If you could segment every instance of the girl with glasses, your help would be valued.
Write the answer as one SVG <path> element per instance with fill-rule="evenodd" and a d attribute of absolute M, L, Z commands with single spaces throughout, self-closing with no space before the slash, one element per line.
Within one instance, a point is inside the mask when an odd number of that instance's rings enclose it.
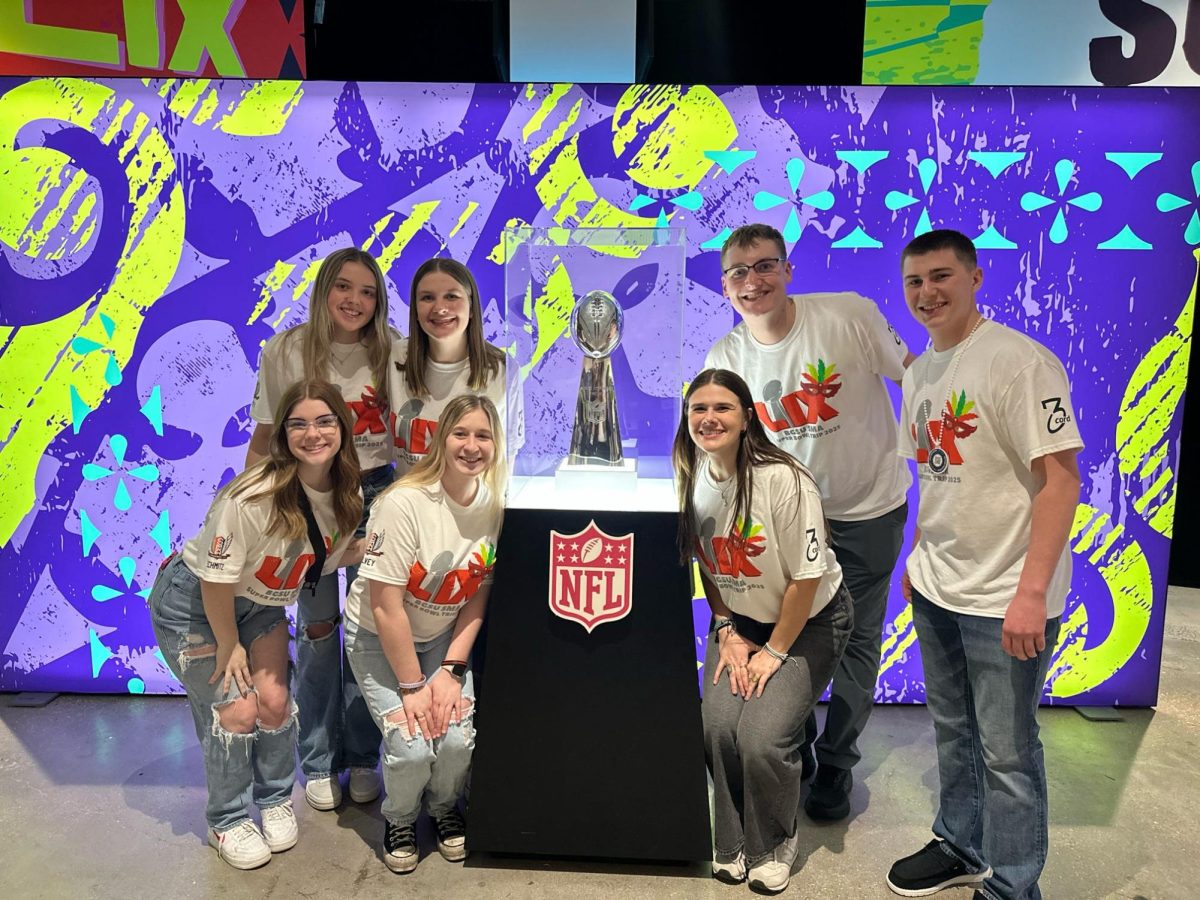
<path fill-rule="evenodd" d="M 322 379 L 338 387 L 350 411 L 353 429 L 347 440 L 358 459 L 365 506 L 356 534 L 362 537 L 366 514 L 376 494 L 393 480 L 386 374 L 394 331 L 388 324 L 387 293 L 382 272 L 373 256 L 354 247 L 334 251 L 322 262 L 314 281 L 306 321 L 271 338 L 263 349 L 251 415 L 257 424 L 247 454 L 247 467 L 263 458 L 275 423 L 273 412 L 285 387 L 298 379 Z M 299 602 L 297 620 L 297 686 L 300 763 L 306 780 L 305 795 L 312 808 L 329 811 L 340 805 L 343 796 L 338 774 L 348 766 L 350 799 L 362 803 L 370 802 L 380 793 L 378 767 L 381 736 L 374 725 L 344 659 L 338 632 L 340 604 L 337 576 L 324 578 L 315 593 L 304 592 Z M 355 567 L 347 570 L 348 582 L 356 576 Z"/>
<path fill-rule="evenodd" d="M 199 534 L 163 564 L 149 597 L 152 625 L 165 662 L 185 687 L 203 753 L 208 793 L 208 841 L 226 862 L 238 869 L 257 868 L 297 842 L 298 830 L 290 799 L 295 777 L 295 708 L 289 689 L 288 631 L 283 607 L 297 600 L 303 585 L 361 557 L 361 548 L 349 549 L 363 509 L 350 414 L 336 388 L 324 382 L 297 382 L 282 393 L 265 460 L 249 468 L 217 493 Z M 248 816 L 251 802 L 261 810 L 262 830 Z"/>
<path fill-rule="evenodd" d="M 744 380 L 725 369 L 705 369 L 690 384 L 672 449 L 681 507 L 679 544 L 685 564 L 695 555 L 713 618 L 704 667 L 706 674 L 702 710 L 707 760 L 714 783 L 714 878 L 733 884 L 745 880 L 759 892 L 776 893 L 787 888 L 797 852 L 802 763 L 799 750 L 806 718 L 832 676 L 852 629 L 853 609 L 836 559 L 830 549 L 821 499 L 809 472 L 767 439 Z"/>
<path fill-rule="evenodd" d="M 384 733 L 384 863 L 399 874 L 415 869 L 419 859 L 415 827 L 424 800 L 436 830 L 438 851 L 450 862 L 466 858 L 465 827 L 457 804 L 466 784 L 474 741 L 472 649 L 486 609 L 502 515 L 506 470 L 499 414 L 489 398 L 467 394 L 454 398 L 442 409 L 428 453 L 378 499 L 370 518 L 361 578 L 354 583 L 346 604 L 346 642 L 350 663 L 377 724 Z"/>

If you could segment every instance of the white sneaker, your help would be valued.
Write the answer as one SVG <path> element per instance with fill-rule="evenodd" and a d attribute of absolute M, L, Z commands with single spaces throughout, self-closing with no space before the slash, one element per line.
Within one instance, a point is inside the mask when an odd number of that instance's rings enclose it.
<path fill-rule="evenodd" d="M 277 853 L 285 851 L 296 845 L 298 838 L 298 826 L 291 800 L 284 801 L 284 803 L 261 810 L 263 835 L 271 853 Z"/>
<path fill-rule="evenodd" d="M 217 850 L 219 857 L 236 869 L 246 870 L 256 868 L 269 862 L 271 858 L 271 850 L 257 826 L 247 818 L 226 831 L 218 832 L 213 828 L 209 827 L 208 838 L 209 845 Z"/>
<path fill-rule="evenodd" d="M 774 894 L 781 892 L 787 888 L 790 880 L 791 870 L 798 852 L 798 836 L 799 830 L 796 826 L 793 834 L 774 849 L 773 854 L 749 869 L 749 882 L 752 889 L 761 892 Z"/>
<path fill-rule="evenodd" d="M 352 767 L 349 771 L 349 794 L 352 801 L 362 804 L 373 802 L 381 793 L 381 777 L 374 768 Z"/>
<path fill-rule="evenodd" d="M 307 801 L 312 808 L 322 811 L 333 810 L 342 803 L 342 793 L 339 781 L 336 774 L 320 777 L 309 778 L 305 786 L 305 794 Z"/>
<path fill-rule="evenodd" d="M 746 863 L 744 855 L 740 850 L 732 859 L 726 859 L 720 854 L 713 853 L 712 872 L 714 878 L 724 883 L 734 885 L 742 883 L 747 878 Z"/>

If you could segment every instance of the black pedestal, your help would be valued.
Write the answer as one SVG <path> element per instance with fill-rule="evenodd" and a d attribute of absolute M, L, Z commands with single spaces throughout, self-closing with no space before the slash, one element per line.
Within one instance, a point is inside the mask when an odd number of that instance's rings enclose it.
<path fill-rule="evenodd" d="M 485 671 L 482 678 L 468 816 L 468 846 L 480 852 L 666 860 L 710 860 L 709 816 L 688 571 L 677 562 L 675 513 L 509 509 L 497 554 L 496 579 L 489 604 Z M 590 633 L 581 622 L 560 617 L 551 611 L 551 530 L 568 535 L 584 531 L 592 521 L 614 539 L 633 534 L 631 605 L 626 616 L 598 622 Z M 586 620 L 621 613 L 621 576 L 577 569 L 557 574 L 563 610 Z M 556 548 L 559 568 L 593 557 L 596 565 L 619 564 L 621 544 L 605 540 L 599 548 L 584 537 Z"/>

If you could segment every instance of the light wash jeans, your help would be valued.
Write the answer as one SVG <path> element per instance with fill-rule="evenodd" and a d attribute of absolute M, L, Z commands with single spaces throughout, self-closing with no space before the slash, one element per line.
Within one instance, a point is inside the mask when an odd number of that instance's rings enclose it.
<path fill-rule="evenodd" d="M 149 598 L 153 629 L 164 660 L 185 688 L 203 753 L 208 793 L 206 816 L 209 825 L 221 833 L 247 819 L 250 801 L 263 809 L 289 801 L 295 778 L 295 706 L 283 726 L 268 731 L 259 725 L 251 734 L 232 733 L 222 728 L 215 710 L 241 696 L 232 681 L 228 692 L 222 692 L 220 683 L 208 684 L 215 671 L 215 655 L 186 657 L 187 650 L 217 643 L 203 607 L 199 581 L 177 555 L 160 571 Z M 258 604 L 237 596 L 234 608 L 239 640 L 253 660 L 255 640 L 286 624 L 284 608 Z"/>
<path fill-rule="evenodd" d="M 715 851 L 730 859 L 741 849 L 752 866 L 764 858 L 795 831 L 801 792 L 801 744 L 806 718 L 829 682 L 850 638 L 854 620 L 853 602 L 843 584 L 828 605 L 808 621 L 788 652 L 789 658 L 769 680 L 762 696 L 744 700 L 730 691 L 727 671 L 715 686 L 706 677 L 701 709 L 707 762 L 713 779 Z M 775 627 L 734 614 L 736 631 L 761 646 Z M 715 672 L 719 655 L 715 633 L 710 632 L 704 671 Z"/>
<path fill-rule="evenodd" d="M 297 607 L 296 697 L 299 708 L 299 752 L 301 769 L 307 778 L 324 777 L 350 767 L 374 768 L 378 764 L 381 735 L 372 718 L 344 655 L 337 626 L 342 618 L 337 573 L 320 578 L 315 594 L 301 589 Z M 370 508 L 376 496 L 393 481 L 394 471 L 389 465 L 365 472 L 361 483 L 364 495 L 364 513 L 355 537 L 363 537 Z M 306 627 L 323 623 L 334 626 L 328 635 L 314 639 L 308 636 Z M 347 567 L 347 590 L 357 575 L 357 567 Z"/>
<path fill-rule="evenodd" d="M 1048 619 L 1045 628 L 1046 649 L 1036 659 L 1021 661 L 1005 653 L 1001 644 L 1003 619 L 952 613 L 912 590 L 912 611 L 925 671 L 927 706 L 935 724 L 940 782 L 939 809 L 932 828 L 944 850 L 957 856 L 971 869 L 979 872 L 990 866 L 994 872 L 979 888 L 991 900 L 1040 900 L 1038 881 L 1046 860 L 1048 844 L 1048 805 L 1044 757 L 1036 714 L 1051 655 L 1059 630 L 1060 618 Z"/>
<path fill-rule="evenodd" d="M 349 660 L 374 719 L 384 735 L 383 778 L 386 794 L 380 810 L 387 822 L 402 826 L 416 822 L 424 796 L 430 817 L 438 818 L 455 806 L 466 785 L 475 742 L 473 709 L 458 723 L 451 725 L 446 735 L 432 741 L 420 736 L 404 737 L 408 726 L 385 721 L 385 717 L 404 707 L 398 681 L 382 648 L 378 635 L 347 620 L 344 625 Z M 452 629 L 428 643 L 414 643 L 422 673 L 429 679 L 438 671 L 451 641 Z M 473 673 L 467 669 L 461 695 L 474 701 Z M 443 671 L 437 678 L 452 677 Z"/>

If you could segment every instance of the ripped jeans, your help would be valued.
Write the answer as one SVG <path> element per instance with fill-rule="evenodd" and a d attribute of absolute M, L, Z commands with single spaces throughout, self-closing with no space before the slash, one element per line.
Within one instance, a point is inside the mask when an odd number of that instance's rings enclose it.
<path fill-rule="evenodd" d="M 441 738 L 430 741 L 422 737 L 407 738 L 407 724 L 386 721 L 387 716 L 404 708 L 396 677 L 382 648 L 378 635 L 347 619 L 344 624 L 346 647 L 350 663 L 375 722 L 383 732 L 383 778 L 386 794 L 380 810 L 387 821 L 396 825 L 411 825 L 419 816 L 423 796 L 430 816 L 436 818 L 452 809 L 465 788 L 475 741 L 473 708 Z M 438 672 L 452 637 L 451 629 L 432 641 L 414 644 L 422 672 L 428 678 Z M 472 671 L 467 670 L 462 689 L 463 697 L 474 700 Z M 451 677 L 443 672 L 438 678 Z"/>
<path fill-rule="evenodd" d="M 160 570 L 149 598 L 153 629 L 164 660 L 185 688 L 203 754 L 208 794 L 206 817 L 209 825 L 221 833 L 247 819 L 251 800 L 262 810 L 289 801 L 295 778 L 295 748 L 296 706 L 288 697 L 289 712 L 281 727 L 268 729 L 259 721 L 249 733 L 237 733 L 224 729 L 218 717 L 219 708 L 240 698 L 236 685 L 231 681 L 229 691 L 222 691 L 220 682 L 209 684 L 215 670 L 216 640 L 204 610 L 199 580 L 183 562 L 177 555 Z M 254 642 L 286 624 L 284 608 L 258 604 L 238 596 L 233 605 L 239 640 L 254 662 Z M 214 648 L 212 653 L 189 654 L 201 648 Z"/>

